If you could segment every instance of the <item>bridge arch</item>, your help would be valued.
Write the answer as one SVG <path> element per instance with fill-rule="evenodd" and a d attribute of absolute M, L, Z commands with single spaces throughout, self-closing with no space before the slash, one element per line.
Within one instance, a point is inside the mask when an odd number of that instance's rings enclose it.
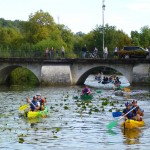
<path fill-rule="evenodd" d="M 74 66 L 75 69 L 78 69 L 77 73 L 74 71 L 72 71 L 73 79 L 75 79 L 74 82 L 76 82 L 77 85 L 83 85 L 86 79 L 93 71 L 94 70 L 97 68 L 105 67 L 110 68 L 114 70 L 115 70 L 120 73 L 127 78 L 127 80 L 131 83 L 132 83 L 132 79 L 133 67 L 132 65 L 127 65 L 123 64 L 125 65 L 120 64 L 116 65 L 117 64 L 113 65 L 115 64 L 94 64 L 94 63 L 89 65 L 81 64 L 77 65 L 79 66 Z"/>
<path fill-rule="evenodd" d="M 31 68 L 23 66 L 24 65 L 16 65 L 18 64 L 12 65 L 8 64 L 6 65 L 0 66 L 0 84 L 2 85 L 6 84 L 7 80 L 9 76 L 12 71 L 19 67 L 28 69 L 29 70 L 32 72 L 39 82 L 40 82 L 40 78 L 36 75 L 36 71 L 35 73 Z"/>

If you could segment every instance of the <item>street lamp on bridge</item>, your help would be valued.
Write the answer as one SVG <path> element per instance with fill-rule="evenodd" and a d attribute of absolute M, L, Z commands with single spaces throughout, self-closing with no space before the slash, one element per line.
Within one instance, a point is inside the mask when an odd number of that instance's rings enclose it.
<path fill-rule="evenodd" d="M 105 46 L 104 39 L 104 27 L 105 29 L 104 24 L 104 15 L 105 7 L 106 7 L 104 3 L 106 1 L 104 0 L 103 0 L 102 7 L 102 18 L 103 26 L 102 24 L 103 30 L 103 51 L 104 49 L 104 44 Z"/>

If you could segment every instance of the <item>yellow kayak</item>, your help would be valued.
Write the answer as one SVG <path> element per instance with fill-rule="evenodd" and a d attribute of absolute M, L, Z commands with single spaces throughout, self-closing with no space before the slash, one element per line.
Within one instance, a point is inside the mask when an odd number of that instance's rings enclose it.
<path fill-rule="evenodd" d="M 145 124 L 143 120 L 141 121 L 131 120 L 129 119 L 127 120 L 120 125 L 125 128 L 132 129 L 140 127 L 143 127 Z"/>
<path fill-rule="evenodd" d="M 34 118 L 39 117 L 43 117 L 43 118 L 47 116 L 48 112 L 48 109 L 45 105 L 45 109 L 41 111 L 34 112 L 32 111 L 26 112 L 26 115 L 24 115 L 28 118 Z"/>

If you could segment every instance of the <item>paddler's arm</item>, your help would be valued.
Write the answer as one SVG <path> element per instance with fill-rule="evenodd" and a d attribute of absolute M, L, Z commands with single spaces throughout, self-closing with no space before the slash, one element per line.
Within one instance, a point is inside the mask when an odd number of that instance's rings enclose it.
<path fill-rule="evenodd" d="M 46 96 L 44 96 L 44 103 L 48 102 L 46 100 Z"/>
<path fill-rule="evenodd" d="M 26 102 L 28 103 L 32 103 L 31 102 L 29 98 L 26 98 Z"/>

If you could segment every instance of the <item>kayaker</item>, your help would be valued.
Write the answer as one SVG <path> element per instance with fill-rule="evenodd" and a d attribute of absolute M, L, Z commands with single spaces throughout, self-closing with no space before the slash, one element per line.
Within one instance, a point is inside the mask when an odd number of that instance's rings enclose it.
<path fill-rule="evenodd" d="M 122 90 L 122 86 L 121 85 L 117 83 L 118 84 L 114 84 L 114 88 L 115 92 L 117 90 Z"/>
<path fill-rule="evenodd" d="M 89 95 L 90 95 L 91 92 L 89 87 L 86 85 L 84 89 L 82 91 L 82 95 L 86 94 Z"/>
<path fill-rule="evenodd" d="M 35 95 L 37 96 L 37 100 L 40 104 L 40 106 L 39 110 L 44 110 L 44 105 L 46 101 L 46 97 L 45 95 L 43 99 L 42 100 L 41 95 L 42 94 L 38 93 Z"/>
<path fill-rule="evenodd" d="M 37 96 L 33 96 L 33 100 L 32 101 L 28 98 L 26 98 L 27 103 L 30 103 L 30 107 L 28 111 L 35 111 L 39 110 L 40 106 L 40 104 L 37 100 Z"/>
<path fill-rule="evenodd" d="M 132 108 L 131 108 L 131 104 L 128 102 L 125 103 L 126 108 L 123 111 L 122 115 L 124 116 L 125 119 L 125 121 L 126 119 L 132 119 L 133 115 L 132 111 L 130 113 L 128 113 Z M 124 114 L 128 113 L 127 115 Z M 124 115 L 125 115 L 125 116 Z"/>
<path fill-rule="evenodd" d="M 144 116 L 144 110 L 141 109 L 138 105 L 136 100 L 133 100 L 132 103 L 132 108 L 136 107 L 133 111 L 133 119 L 138 121 L 142 121 L 142 116 Z"/>

